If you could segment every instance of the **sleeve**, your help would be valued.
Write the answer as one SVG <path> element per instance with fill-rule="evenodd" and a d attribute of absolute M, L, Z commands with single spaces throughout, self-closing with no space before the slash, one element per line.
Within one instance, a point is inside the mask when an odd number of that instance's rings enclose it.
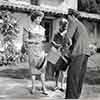
<path fill-rule="evenodd" d="M 77 24 L 74 19 L 69 16 L 69 20 L 70 20 L 67 31 L 64 38 L 64 42 L 66 43 L 70 42 L 68 43 L 72 44 L 71 40 L 72 42 L 72 37 L 73 37 L 75 32 L 77 29 Z"/>
<path fill-rule="evenodd" d="M 74 18 L 70 18 L 70 15 L 69 17 L 70 21 L 68 26 L 67 33 L 64 35 L 68 35 L 69 38 L 72 38 L 74 33 L 75 33 L 77 26 L 77 25 Z"/>

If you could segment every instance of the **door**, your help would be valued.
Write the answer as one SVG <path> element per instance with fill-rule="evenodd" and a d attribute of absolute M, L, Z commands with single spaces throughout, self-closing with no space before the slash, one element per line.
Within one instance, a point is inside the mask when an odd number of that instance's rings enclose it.
<path fill-rule="evenodd" d="M 45 32 L 46 42 L 49 42 L 50 41 L 52 37 L 52 33 L 53 21 L 52 19 L 44 19 L 42 23 L 42 24 L 46 31 Z"/>

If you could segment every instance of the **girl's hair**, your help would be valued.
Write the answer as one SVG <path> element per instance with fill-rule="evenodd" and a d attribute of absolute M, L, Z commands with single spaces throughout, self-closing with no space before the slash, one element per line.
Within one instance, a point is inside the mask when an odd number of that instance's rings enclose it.
<path fill-rule="evenodd" d="M 34 21 L 38 16 L 43 17 L 44 17 L 44 13 L 41 11 L 32 11 L 31 15 L 30 19 L 31 17 L 31 21 Z"/>
<path fill-rule="evenodd" d="M 62 17 L 59 23 L 59 25 L 66 25 L 68 23 L 67 19 L 63 18 Z"/>
<path fill-rule="evenodd" d="M 59 31 L 61 32 L 65 30 L 66 28 L 66 24 L 67 26 L 68 22 L 66 18 L 61 18 L 60 22 L 59 23 L 60 27 Z"/>

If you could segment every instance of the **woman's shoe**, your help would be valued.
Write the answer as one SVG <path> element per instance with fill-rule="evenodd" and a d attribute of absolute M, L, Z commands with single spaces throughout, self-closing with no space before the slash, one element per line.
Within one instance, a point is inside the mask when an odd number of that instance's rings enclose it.
<path fill-rule="evenodd" d="M 62 92 L 64 92 L 64 89 L 62 88 L 58 89 Z"/>
<path fill-rule="evenodd" d="M 41 91 L 42 89 L 42 94 L 47 95 L 48 95 L 47 90 L 42 88 Z"/>
<path fill-rule="evenodd" d="M 47 95 L 49 94 L 45 91 L 43 91 L 42 94 Z"/>

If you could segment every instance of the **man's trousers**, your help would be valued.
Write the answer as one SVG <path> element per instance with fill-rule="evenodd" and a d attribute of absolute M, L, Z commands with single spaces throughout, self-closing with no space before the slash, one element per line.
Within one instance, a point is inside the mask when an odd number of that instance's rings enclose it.
<path fill-rule="evenodd" d="M 80 96 L 82 88 L 84 78 L 86 71 L 87 66 L 88 56 L 86 55 L 81 55 L 73 57 L 72 62 L 70 63 L 67 75 L 68 77 L 67 76 L 67 81 L 66 86 L 67 84 L 66 88 L 65 99 L 78 99 Z"/>

